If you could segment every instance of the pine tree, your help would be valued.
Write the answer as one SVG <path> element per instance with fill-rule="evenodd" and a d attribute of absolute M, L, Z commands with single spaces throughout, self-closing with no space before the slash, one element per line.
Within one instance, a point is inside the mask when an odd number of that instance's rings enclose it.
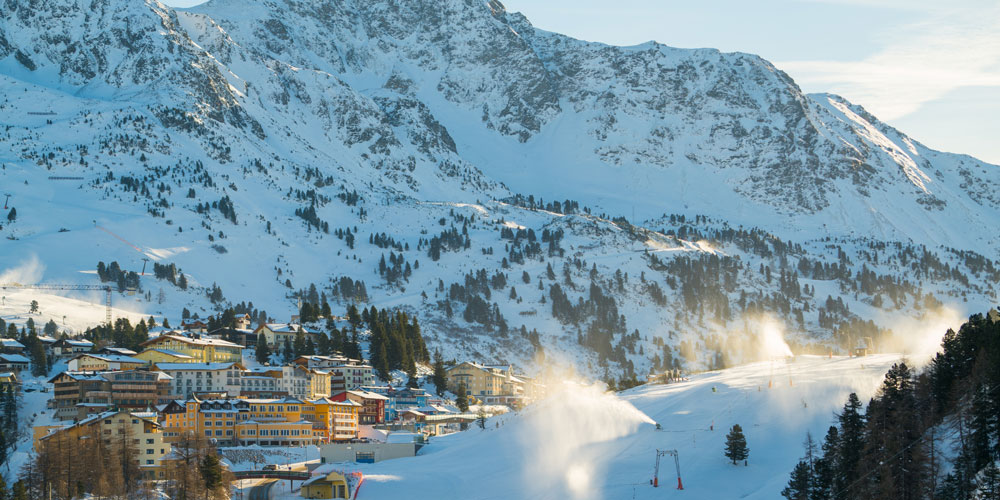
<path fill-rule="evenodd" d="M 837 417 L 839 424 L 839 444 L 834 463 L 833 489 L 837 492 L 836 500 L 845 500 L 859 497 L 854 487 L 849 488 L 858 477 L 857 469 L 864 446 L 864 432 L 865 424 L 864 417 L 860 412 L 862 405 L 856 393 L 851 392 L 841 414 Z"/>
<path fill-rule="evenodd" d="M 456 397 L 456 406 L 463 412 L 467 412 L 469 408 L 468 400 L 467 391 L 466 387 L 464 383 L 460 383 L 457 390 Z"/>
<path fill-rule="evenodd" d="M 304 354 L 306 350 L 306 344 L 304 331 L 300 327 L 295 336 L 293 345 L 294 357 L 298 357 Z"/>
<path fill-rule="evenodd" d="M 284 341 L 284 345 L 282 353 L 283 361 L 287 363 L 287 362 L 291 361 L 294 357 L 294 352 L 290 341 L 286 338 Z"/>
<path fill-rule="evenodd" d="M 35 376 L 45 376 L 48 371 L 48 366 L 43 344 L 36 336 L 32 335 L 31 350 L 31 373 Z"/>
<path fill-rule="evenodd" d="M 836 454 L 836 450 L 839 443 L 839 436 L 837 427 L 831 425 L 821 447 L 822 455 L 814 462 L 814 478 L 812 487 L 811 500 L 827 500 L 831 497 Z"/>
<path fill-rule="evenodd" d="M 781 495 L 789 500 L 809 500 L 811 489 L 811 471 L 806 461 L 802 460 L 797 463 L 792 472 L 788 485 L 782 490 Z"/>
<path fill-rule="evenodd" d="M 204 482 L 205 489 L 209 492 L 214 492 L 222 486 L 222 465 L 217 455 L 213 453 L 209 452 L 205 456 L 199 465 L 199 471 Z"/>
<path fill-rule="evenodd" d="M 12 207 L 8 213 L 7 218 L 8 221 L 12 223 L 16 220 L 17 216 L 16 208 Z"/>
<path fill-rule="evenodd" d="M 442 397 L 447 390 L 447 373 L 439 350 L 435 352 L 433 368 L 433 382 L 436 388 L 436 393 Z"/>
<path fill-rule="evenodd" d="M 726 438 L 725 456 L 731 460 L 734 465 L 739 461 L 748 459 L 749 449 L 744 435 L 742 429 L 738 424 L 734 424 Z"/>
<path fill-rule="evenodd" d="M 255 353 L 256 361 L 260 364 L 265 364 L 269 362 L 271 353 L 264 334 L 260 332 L 258 335 Z"/>

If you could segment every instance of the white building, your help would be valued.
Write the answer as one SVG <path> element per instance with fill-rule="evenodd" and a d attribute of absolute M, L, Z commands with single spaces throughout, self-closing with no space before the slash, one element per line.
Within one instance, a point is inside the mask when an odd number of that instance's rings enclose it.
<path fill-rule="evenodd" d="M 237 363 L 154 363 L 154 369 L 166 373 L 172 377 L 171 386 L 171 397 L 177 399 L 190 399 L 195 393 L 224 393 L 232 397 L 240 396 L 243 367 Z"/>
<path fill-rule="evenodd" d="M 356 390 L 364 386 L 370 386 L 375 385 L 375 376 L 373 367 L 366 364 L 354 363 L 336 365 L 329 368 L 331 381 L 331 394 L 334 395 L 345 391 Z"/>

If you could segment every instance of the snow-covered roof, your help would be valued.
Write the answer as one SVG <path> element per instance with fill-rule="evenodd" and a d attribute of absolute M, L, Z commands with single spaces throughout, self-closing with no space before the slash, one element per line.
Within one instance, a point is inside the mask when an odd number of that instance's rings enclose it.
<path fill-rule="evenodd" d="M 86 340 L 79 340 L 66 338 L 65 341 L 68 345 L 79 347 L 93 347 L 93 342 Z M 116 349 L 114 348 L 107 348 L 110 349 Z M 134 351 L 130 351 L 131 352 L 135 353 Z M 127 349 L 124 350 L 128 351 Z"/>
<path fill-rule="evenodd" d="M 28 363 L 29 359 L 23 355 L 15 354 L 0 354 L 0 360 L 9 363 Z"/>
<path fill-rule="evenodd" d="M 380 394 L 368 391 L 360 390 L 351 390 L 346 392 L 368 399 L 388 400 L 389 398 Z"/>
<path fill-rule="evenodd" d="M 217 362 L 213 363 L 154 363 L 157 369 L 161 371 L 210 371 L 227 370 L 238 364 L 234 362 Z"/>
<path fill-rule="evenodd" d="M 16 340 L 11 338 L 4 338 L 0 340 L 0 346 L 7 348 L 12 348 L 23 349 L 24 345 L 20 343 Z"/>
<path fill-rule="evenodd" d="M 407 432 L 391 432 L 386 438 L 386 443 L 411 443 L 419 441 L 420 439 L 419 435 L 415 433 Z"/>
<path fill-rule="evenodd" d="M 162 340 L 169 339 L 195 345 L 208 345 L 230 347 L 238 347 L 242 348 L 242 346 L 238 344 L 219 339 L 207 338 L 202 337 L 198 338 L 189 337 L 175 334 L 168 333 L 154 338 L 140 344 L 143 346 L 153 344 Z"/>
<path fill-rule="evenodd" d="M 194 359 L 193 357 L 173 350 L 156 348 L 155 348 L 145 350 L 150 351 L 159 352 L 170 356 L 177 357 L 183 359 Z"/>
<path fill-rule="evenodd" d="M 138 353 L 130 349 L 125 348 L 113 347 L 104 347 L 101 351 L 107 351 L 111 353 L 129 356 L 133 356 Z"/>
<path fill-rule="evenodd" d="M 75 360 L 80 358 L 87 357 L 109 362 L 124 363 L 132 363 L 143 364 L 147 361 L 128 356 L 113 354 L 101 354 L 83 353 L 76 356 L 71 360 Z"/>
<path fill-rule="evenodd" d="M 266 328 L 276 333 L 294 333 L 298 332 L 301 327 L 304 333 L 312 333 L 307 329 L 300 324 L 288 323 L 265 323 Z"/>

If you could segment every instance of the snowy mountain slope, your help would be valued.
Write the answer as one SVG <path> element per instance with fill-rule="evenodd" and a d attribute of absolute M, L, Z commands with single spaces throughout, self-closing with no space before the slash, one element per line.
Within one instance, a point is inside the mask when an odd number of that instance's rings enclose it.
<path fill-rule="evenodd" d="M 852 391 L 865 401 L 874 394 L 886 369 L 900 358 L 889 354 L 865 358 L 800 357 L 794 362 L 761 363 L 693 376 L 690 381 L 667 385 L 648 385 L 612 396 L 590 387 L 573 387 L 519 414 L 490 418 L 485 428 L 433 439 L 418 457 L 393 460 L 370 465 L 357 465 L 366 476 L 362 494 L 371 499 L 402 498 L 553 498 L 586 499 L 609 498 L 777 498 L 788 480 L 788 472 L 803 455 L 802 443 L 807 431 L 820 438 Z M 732 424 L 742 425 L 750 451 L 748 465 L 733 465 L 723 456 L 725 436 Z M 684 490 L 677 491 L 672 457 L 665 457 L 660 466 L 659 489 L 651 486 L 656 449 L 678 449 Z M 443 470 L 448 472 L 449 481 L 440 481 Z M 661 432 L 654 429 L 653 421 L 663 426 Z"/>
<path fill-rule="evenodd" d="M 939 300 L 965 314 L 996 302 L 995 233 L 983 229 L 997 221 L 996 167 L 966 157 L 933 152 L 835 96 L 804 96 L 787 76 L 755 56 L 674 49 L 652 44 L 625 48 L 586 43 L 536 30 L 496 2 L 249 2 L 216 0 L 185 12 L 149 2 L 10 0 L 0 21 L 0 180 L 19 216 L 0 230 L 0 273 L 37 257 L 46 270 L 36 281 L 93 283 L 95 263 L 117 261 L 127 270 L 140 270 L 143 256 L 181 267 L 191 286 L 186 291 L 147 275 L 137 296 L 117 295 L 116 302 L 136 314 L 176 316 L 183 306 L 204 316 L 226 305 L 207 303 L 206 288 L 217 282 L 229 303 L 250 300 L 281 321 L 294 311 L 297 292 L 315 284 L 340 309 L 353 300 L 418 312 L 431 344 L 449 356 L 529 363 L 543 355 L 568 359 L 589 375 L 644 373 L 668 354 L 691 368 L 713 365 L 715 356 L 737 362 L 762 312 L 779 317 L 798 343 L 847 344 L 850 321 L 873 319 L 883 328 L 937 309 Z M 341 276 L 365 282 L 368 301 L 334 293 Z M 515 193 L 577 203 L 591 210 L 533 206 Z M 431 240 L 453 229 L 461 242 L 431 259 Z M 379 271 L 379 262 L 395 256 L 411 268 L 406 278 Z M 553 314 L 553 286 L 559 284 L 574 312 Z M 2 314 L 22 318 L 25 291 Z M 367 240 L 383 233 L 399 244 L 392 249 Z M 60 316 L 43 297 L 41 319 Z M 469 283 L 480 270 L 490 285 Z M 934 270 L 913 270 L 916 261 Z"/>

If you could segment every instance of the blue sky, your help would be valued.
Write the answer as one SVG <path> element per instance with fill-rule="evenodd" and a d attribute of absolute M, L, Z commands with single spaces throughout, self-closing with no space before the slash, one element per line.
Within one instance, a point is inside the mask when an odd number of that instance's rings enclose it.
<path fill-rule="evenodd" d="M 631 45 L 653 40 L 675 47 L 707 47 L 759 54 L 790 74 L 805 91 L 838 93 L 932 148 L 967 154 L 1000 165 L 1000 3 L 995 0 L 810 0 L 614 0 L 506 0 L 507 10 L 522 12 L 537 27 L 587 40 L 619 45 Z M 167 0 L 168 4 L 179 6 L 198 4 L 199 0 Z"/>

